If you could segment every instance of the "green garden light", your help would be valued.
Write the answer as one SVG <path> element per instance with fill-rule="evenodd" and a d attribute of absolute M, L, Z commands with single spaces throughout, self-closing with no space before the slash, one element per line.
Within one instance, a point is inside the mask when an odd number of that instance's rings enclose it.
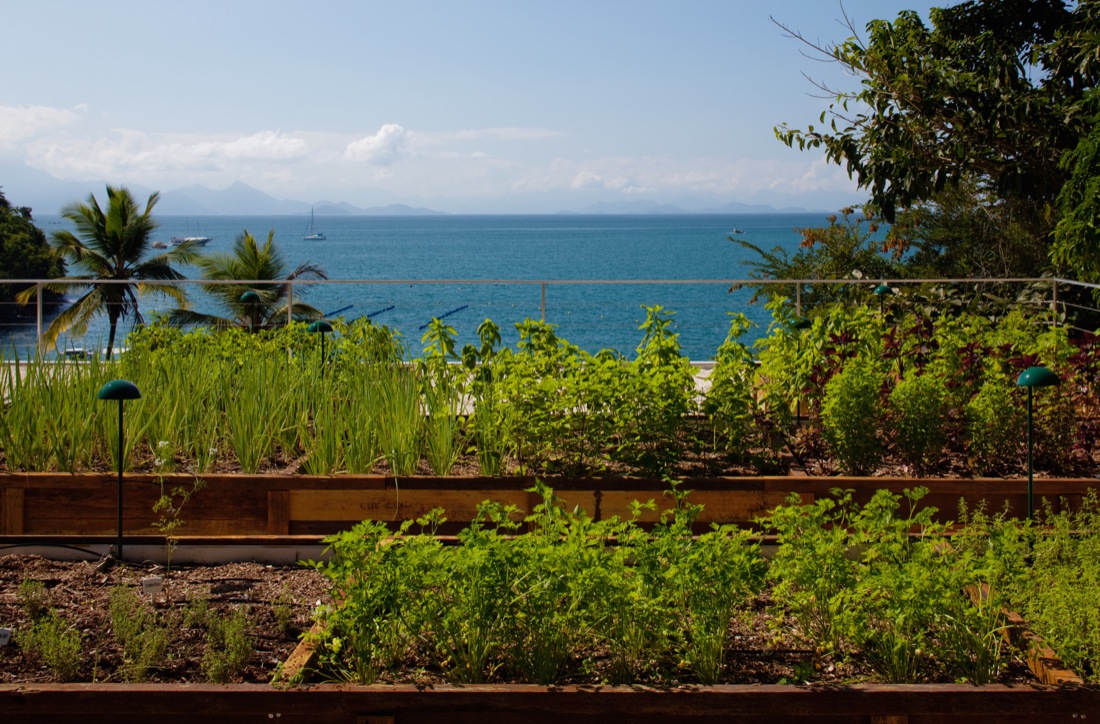
<path fill-rule="evenodd" d="M 1055 386 L 1060 384 L 1060 379 L 1048 368 L 1041 366 L 1034 366 L 1023 371 L 1017 379 L 1016 386 L 1027 388 L 1027 457 L 1028 485 L 1027 489 L 1028 519 L 1032 520 L 1034 511 L 1033 506 L 1033 388 Z"/>
<path fill-rule="evenodd" d="M 256 306 L 261 300 L 259 294 L 253 290 L 248 290 L 243 293 L 240 298 L 241 302 L 249 305 L 248 316 L 250 333 L 254 331 L 254 315 Z"/>
<path fill-rule="evenodd" d="M 884 306 L 885 298 L 894 294 L 893 290 L 888 284 L 883 283 L 876 286 L 873 292 L 879 299 L 880 307 L 880 318 L 884 318 Z"/>
<path fill-rule="evenodd" d="M 96 395 L 99 400 L 118 400 L 118 445 L 117 452 L 118 470 L 117 517 L 117 540 L 115 550 L 115 556 L 118 561 L 123 561 L 123 467 L 124 445 L 123 406 L 124 400 L 141 398 L 140 389 L 133 383 L 123 379 L 116 379 L 105 384 Z"/>
<path fill-rule="evenodd" d="M 321 319 L 313 322 L 309 325 L 307 331 L 311 333 L 320 333 L 321 337 L 321 350 L 322 378 L 324 375 L 324 370 L 326 362 L 325 353 L 325 334 L 333 331 L 333 327 L 327 320 Z"/>

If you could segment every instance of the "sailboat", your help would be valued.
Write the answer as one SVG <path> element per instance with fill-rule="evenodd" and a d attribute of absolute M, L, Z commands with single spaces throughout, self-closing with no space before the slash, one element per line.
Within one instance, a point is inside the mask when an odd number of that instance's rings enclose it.
<path fill-rule="evenodd" d="M 314 210 L 311 206 L 311 211 L 310 220 L 306 230 L 306 233 L 303 237 L 304 240 L 326 240 L 324 233 L 314 231 Z"/>

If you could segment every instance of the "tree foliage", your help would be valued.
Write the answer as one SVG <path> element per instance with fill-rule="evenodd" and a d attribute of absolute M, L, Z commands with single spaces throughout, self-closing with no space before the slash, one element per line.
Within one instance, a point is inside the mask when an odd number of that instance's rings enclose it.
<path fill-rule="evenodd" d="M 0 279 L 42 279 L 60 276 L 65 272 L 64 262 L 53 253 L 42 230 L 34 225 L 30 207 L 13 207 L 0 189 Z M 15 316 L 17 308 L 13 304 L 16 294 L 26 288 L 26 285 L 0 284 L 0 319 Z"/>
<path fill-rule="evenodd" d="M 254 332 L 284 325 L 287 320 L 287 304 L 290 297 L 290 286 L 284 282 L 298 280 L 327 279 L 325 272 L 318 266 L 311 263 L 304 263 L 288 273 L 286 260 L 274 243 L 274 231 L 269 232 L 266 242 L 261 245 L 249 231 L 245 230 L 236 238 L 232 254 L 211 254 L 200 257 L 196 262 L 206 280 L 223 282 L 269 280 L 275 283 L 265 284 L 206 284 L 203 289 L 216 298 L 230 312 L 227 317 L 201 313 L 186 309 L 175 309 L 170 316 L 171 323 L 182 325 L 205 326 L 217 329 L 240 327 Z M 320 311 L 299 301 L 292 301 L 291 314 L 296 321 L 322 318 Z M 254 292 L 258 298 L 251 301 L 241 298 L 248 292 Z"/>
<path fill-rule="evenodd" d="M 111 357 L 119 321 L 132 316 L 137 323 L 144 322 L 139 307 L 139 297 L 149 294 L 172 298 L 182 305 L 186 305 L 186 294 L 182 287 L 167 282 L 184 278 L 172 265 L 193 262 L 195 253 L 191 244 L 187 243 L 163 253 L 146 256 L 151 247 L 151 235 L 157 226 L 151 212 L 159 197 L 157 193 L 150 195 L 142 211 L 128 188 L 107 185 L 107 207 L 102 207 L 92 193 L 85 202 L 69 204 L 62 211 L 62 216 L 73 224 L 75 231 L 63 230 L 53 234 L 52 240 L 55 253 L 82 273 L 76 276 L 68 276 L 43 286 L 48 292 L 63 293 L 76 289 L 87 289 L 85 293 L 58 315 L 43 333 L 43 342 L 53 345 L 62 332 L 69 330 L 81 336 L 92 319 L 106 315 L 110 324 L 106 356 Z M 18 294 L 17 299 L 24 304 L 34 298 L 35 287 Z"/>
<path fill-rule="evenodd" d="M 930 9 L 928 25 L 915 11 L 902 11 L 893 21 L 875 20 L 868 23 L 864 40 L 849 20 L 852 37 L 837 45 L 819 46 L 783 25 L 784 29 L 860 80 L 857 90 L 835 90 L 819 84 L 833 101 L 816 124 L 800 130 L 783 124 L 775 128 L 778 139 L 792 147 L 823 150 L 828 160 L 843 166 L 869 196 L 865 210 L 893 224 L 892 247 L 904 253 L 915 247 L 918 253 L 906 257 L 906 265 L 920 267 L 925 274 L 1028 275 L 1055 263 L 1060 273 L 1099 274 L 1100 266 L 1086 251 L 1095 248 L 1097 150 L 1100 145 L 1094 96 L 1100 65 L 1100 3 L 1095 0 L 972 0 L 949 7 Z M 1052 248 L 1052 235 L 1060 215 L 1067 217 Z"/>

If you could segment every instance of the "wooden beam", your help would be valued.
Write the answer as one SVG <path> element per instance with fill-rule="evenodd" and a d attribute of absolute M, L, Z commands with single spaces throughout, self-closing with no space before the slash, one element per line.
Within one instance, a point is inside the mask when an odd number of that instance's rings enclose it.
<path fill-rule="evenodd" d="M 267 494 L 268 510 L 267 533 L 271 535 L 288 535 L 290 530 L 290 492 L 286 490 L 269 490 Z"/>
<path fill-rule="evenodd" d="M 24 530 L 25 492 L 24 488 L 9 488 L 3 490 L 3 494 L 0 498 L 0 534 L 9 535 L 22 535 Z"/>

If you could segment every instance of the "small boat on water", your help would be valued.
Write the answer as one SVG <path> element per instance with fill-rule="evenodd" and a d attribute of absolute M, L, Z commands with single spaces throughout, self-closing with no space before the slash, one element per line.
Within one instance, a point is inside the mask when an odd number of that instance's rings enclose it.
<path fill-rule="evenodd" d="M 168 249 L 168 244 L 162 241 L 154 241 L 151 246 L 155 249 Z"/>
<path fill-rule="evenodd" d="M 730 234 L 742 234 L 744 233 L 744 229 L 739 228 L 735 228 L 731 230 Z"/>
<path fill-rule="evenodd" d="M 192 246 L 206 246 L 212 239 L 212 237 L 200 236 L 188 236 L 186 237 L 172 237 L 170 240 L 171 245 L 175 246 L 179 246 L 185 243 L 190 242 Z"/>
<path fill-rule="evenodd" d="M 302 240 L 326 240 L 326 237 L 324 233 L 314 231 L 314 210 L 311 206 L 311 211 L 310 220 Z"/>

